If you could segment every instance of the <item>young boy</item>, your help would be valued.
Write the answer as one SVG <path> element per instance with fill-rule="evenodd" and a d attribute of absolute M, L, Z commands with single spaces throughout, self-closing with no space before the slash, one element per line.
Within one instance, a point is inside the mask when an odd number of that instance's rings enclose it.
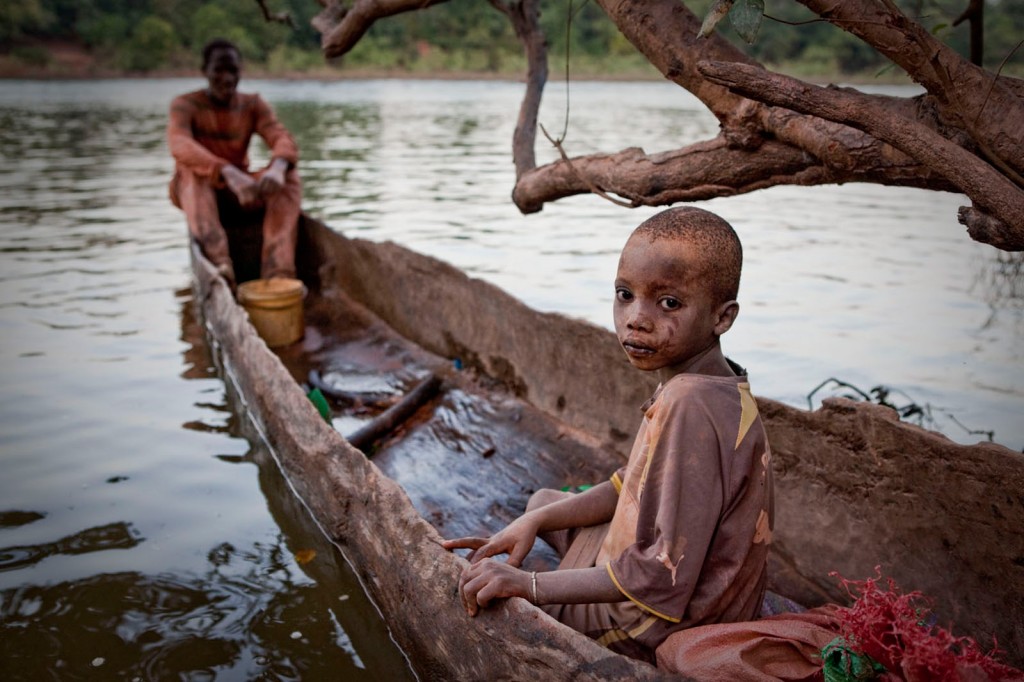
<path fill-rule="evenodd" d="M 237 93 L 241 69 L 241 56 L 238 47 L 226 40 L 216 38 L 203 47 L 202 70 L 209 87 L 176 97 L 171 103 L 167 134 L 169 148 L 176 162 L 175 174 L 170 185 L 171 201 L 185 212 L 190 232 L 206 255 L 233 288 L 236 273 L 230 256 L 228 238 L 219 216 L 218 195 L 229 195 L 244 209 L 265 207 L 260 277 L 295 277 L 295 251 L 301 200 L 301 182 L 296 168 L 298 153 L 294 140 L 259 94 Z M 261 136 L 270 148 L 272 159 L 267 167 L 255 173 L 249 171 L 248 147 L 253 134 Z"/>
<path fill-rule="evenodd" d="M 444 542 L 447 549 L 468 548 L 470 565 L 460 578 L 460 593 L 470 616 L 497 598 L 519 596 L 543 606 L 549 614 L 617 652 L 654 663 L 654 650 L 673 632 L 696 625 L 751 620 L 758 616 L 765 589 L 767 559 L 773 524 L 771 456 L 763 427 L 743 369 L 723 356 L 719 339 L 735 322 L 742 255 L 739 239 L 728 223 L 713 214 L 693 207 L 668 209 L 643 222 L 628 239 L 620 257 L 615 285 L 614 321 L 618 339 L 632 366 L 659 374 L 662 382 L 646 408 L 628 463 L 607 481 L 577 495 L 542 489 L 532 496 L 525 514 L 489 539 L 461 538 Z M 517 569 L 539 536 L 564 555 L 558 571 L 531 573 Z M 483 559 L 504 553 L 509 555 L 507 562 Z"/>

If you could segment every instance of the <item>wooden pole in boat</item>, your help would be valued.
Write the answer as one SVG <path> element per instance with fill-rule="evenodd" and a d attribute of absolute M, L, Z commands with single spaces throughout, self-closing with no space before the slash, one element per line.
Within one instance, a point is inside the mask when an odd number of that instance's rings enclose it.
<path fill-rule="evenodd" d="M 436 374 L 432 374 L 422 381 L 411 390 L 400 400 L 352 434 L 344 437 L 349 443 L 366 454 L 372 445 L 378 440 L 395 429 L 408 418 L 421 406 L 436 394 L 441 385 L 441 380 Z"/>

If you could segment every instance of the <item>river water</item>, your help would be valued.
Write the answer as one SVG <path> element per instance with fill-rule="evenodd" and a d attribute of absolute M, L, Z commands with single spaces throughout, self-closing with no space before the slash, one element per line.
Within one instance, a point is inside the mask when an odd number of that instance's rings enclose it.
<path fill-rule="evenodd" d="M 0 677 L 7 679 L 299 678 L 398 679 L 412 677 L 406 662 L 345 564 L 304 515 L 226 393 L 193 312 L 183 218 L 165 198 L 171 167 L 164 140 L 165 110 L 173 95 L 203 85 L 199 79 L 0 83 L 0 377 Z M 801 406 L 821 382 L 833 377 L 865 391 L 883 384 L 896 404 L 925 407 L 929 426 L 961 442 L 993 439 L 1019 451 L 1024 445 L 1024 278 L 1021 259 L 970 241 L 954 216 L 963 196 L 849 184 L 843 187 L 779 188 L 701 204 L 731 221 L 745 244 L 740 320 L 724 339 L 725 352 L 749 368 L 755 392 Z M 523 86 L 513 82 L 384 81 L 244 81 L 241 89 L 261 91 L 295 133 L 302 149 L 305 209 L 339 230 L 373 240 L 391 239 L 441 258 L 504 288 L 534 307 L 611 325 L 612 282 L 618 251 L 632 227 L 656 209 L 625 210 L 595 197 L 575 197 L 522 217 L 508 199 L 514 177 L 509 145 Z M 657 152 L 715 135 L 717 124 L 687 92 L 659 83 L 574 83 L 568 91 L 567 151 L 572 155 L 637 146 Z M 555 135 L 565 126 L 567 89 L 551 85 L 540 120 Z M 853 390 L 832 384 L 812 398 Z M 555 159 L 555 151 L 543 148 L 539 161 Z"/>

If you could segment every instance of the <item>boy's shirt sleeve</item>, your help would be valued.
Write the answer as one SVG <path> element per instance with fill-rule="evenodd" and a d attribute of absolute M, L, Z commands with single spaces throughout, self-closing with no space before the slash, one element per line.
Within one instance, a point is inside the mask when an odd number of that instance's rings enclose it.
<path fill-rule="evenodd" d="M 281 158 L 287 161 L 292 169 L 298 162 L 298 148 L 292 136 L 286 128 L 277 118 L 273 110 L 262 97 L 256 96 L 256 120 L 254 128 L 257 134 L 265 140 L 270 151 L 272 158 Z"/>
<path fill-rule="evenodd" d="M 197 114 L 195 105 L 185 96 L 178 96 L 172 102 L 170 108 L 167 133 L 168 145 L 170 152 L 177 163 L 199 176 L 215 181 L 219 178 L 220 170 L 228 161 L 212 152 L 196 140 L 193 134 L 193 119 Z"/>
<path fill-rule="evenodd" d="M 699 578 L 722 510 L 724 496 L 719 443 L 709 406 L 700 401 L 663 395 L 650 409 L 636 444 L 641 450 L 629 459 L 615 516 L 597 565 L 607 558 L 606 569 L 619 590 L 629 599 L 647 612 L 670 622 L 681 622 Z"/>

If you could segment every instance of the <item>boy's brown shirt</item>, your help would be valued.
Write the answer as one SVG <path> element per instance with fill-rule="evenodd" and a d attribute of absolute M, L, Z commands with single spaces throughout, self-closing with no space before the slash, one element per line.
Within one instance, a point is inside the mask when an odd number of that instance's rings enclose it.
<path fill-rule="evenodd" d="M 633 639 L 653 649 L 672 632 L 696 625 L 755 619 L 760 609 L 766 585 L 767 559 L 774 513 L 771 456 L 765 432 L 746 377 L 717 377 L 681 373 L 659 388 L 647 409 L 627 464 L 611 478 L 621 494 L 610 527 L 595 564 L 605 567 L 618 588 L 630 601 L 615 605 L 614 621 Z"/>

